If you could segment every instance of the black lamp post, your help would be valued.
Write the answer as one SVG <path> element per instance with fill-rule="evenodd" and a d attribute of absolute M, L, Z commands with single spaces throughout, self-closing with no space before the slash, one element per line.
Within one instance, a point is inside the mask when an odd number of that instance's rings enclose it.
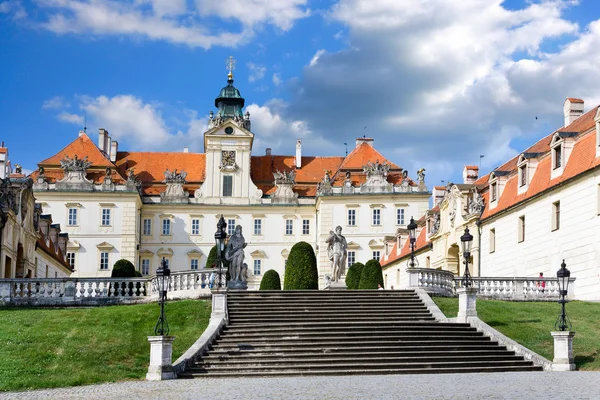
<path fill-rule="evenodd" d="M 566 297 L 568 293 L 568 288 L 570 275 L 570 271 L 566 268 L 566 264 L 564 260 L 563 261 L 560 268 L 557 272 L 559 291 L 560 298 L 558 302 L 561 304 L 561 313 L 555 324 L 555 328 L 561 331 L 572 330 L 572 325 L 569 319 L 566 314 L 565 308 L 565 304 L 567 303 Z"/>
<path fill-rule="evenodd" d="M 168 335 L 169 329 L 164 310 L 164 306 L 167 298 L 167 293 L 169 285 L 170 275 L 170 270 L 164 257 L 163 257 L 160 268 L 156 272 L 156 276 L 159 294 L 160 315 L 155 328 L 155 336 L 161 336 Z"/>
<path fill-rule="evenodd" d="M 416 239 L 416 230 L 418 226 L 417 225 L 412 216 L 407 227 L 409 232 L 409 237 L 411 250 L 411 254 L 409 262 L 409 268 L 414 268 L 417 266 L 417 262 L 415 258 L 414 254 Z"/>
<path fill-rule="evenodd" d="M 466 226 L 464 234 L 460 237 L 461 241 L 464 259 L 465 268 L 461 283 L 463 287 L 471 287 L 473 283 L 471 275 L 469 271 L 469 261 L 471 253 L 471 248 L 473 237 L 469 232 L 468 226 L 467 228 Z"/>
<path fill-rule="evenodd" d="M 226 229 L 227 225 L 222 214 L 217 224 L 217 230 L 215 234 L 215 239 L 217 251 L 217 257 L 218 279 L 217 288 L 220 289 L 224 286 L 224 282 L 222 282 L 222 268 L 223 264 L 222 259 L 223 253 L 225 246 L 225 241 L 227 237 Z"/>

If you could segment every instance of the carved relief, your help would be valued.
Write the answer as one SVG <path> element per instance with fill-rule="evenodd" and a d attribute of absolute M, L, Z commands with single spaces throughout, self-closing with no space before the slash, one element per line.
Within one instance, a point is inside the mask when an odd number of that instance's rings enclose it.
<path fill-rule="evenodd" d="M 281 172 L 278 170 L 273 173 L 276 190 L 272 197 L 275 204 L 297 203 L 298 194 L 294 192 L 292 188 L 295 183 L 295 171 L 291 171 L 287 172 L 285 171 Z"/>
<path fill-rule="evenodd" d="M 160 194 L 161 196 L 161 202 L 176 203 L 187 203 L 189 194 L 187 191 L 184 191 L 183 186 L 186 182 L 185 179 L 188 173 L 183 170 L 178 173 L 176 169 L 171 172 L 168 168 L 164 174 L 166 179 L 162 182 L 166 184 L 166 190 Z"/>
<path fill-rule="evenodd" d="M 483 198 L 476 188 L 473 188 L 470 193 L 468 209 L 469 214 L 478 213 L 482 213 L 485 207 L 485 203 Z"/>
<path fill-rule="evenodd" d="M 88 160 L 87 156 L 80 160 L 76 154 L 72 160 L 67 154 L 64 159 L 60 160 L 61 167 L 64 171 L 65 175 L 63 179 L 56 182 L 56 187 L 58 190 L 65 189 L 87 191 L 93 191 L 93 182 L 86 178 L 87 169 L 92 165 Z"/>
<path fill-rule="evenodd" d="M 367 178 L 366 182 L 361 185 L 361 193 L 370 193 L 393 192 L 393 185 L 387 181 L 387 176 L 391 166 L 386 163 L 380 164 L 378 160 L 374 163 L 369 162 L 363 166 L 363 170 Z"/>
<path fill-rule="evenodd" d="M 327 195 L 332 193 L 333 191 L 331 183 L 331 179 L 330 175 L 331 171 L 325 169 L 325 173 L 323 178 L 321 182 L 318 183 L 317 188 L 317 195 Z"/>

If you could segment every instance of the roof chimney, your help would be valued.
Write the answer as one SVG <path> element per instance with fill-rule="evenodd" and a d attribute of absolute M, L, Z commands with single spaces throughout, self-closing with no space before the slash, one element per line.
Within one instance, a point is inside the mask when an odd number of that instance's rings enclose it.
<path fill-rule="evenodd" d="M 105 149 L 106 156 L 109 160 L 111 159 L 112 141 L 111 137 L 108 135 L 107 134 L 107 139 L 105 147 L 106 151 Z"/>
<path fill-rule="evenodd" d="M 99 131 L 98 148 L 99 148 L 101 152 L 106 152 L 105 146 L 106 144 L 106 138 L 108 134 L 108 133 L 104 128 L 100 128 Z"/>
<path fill-rule="evenodd" d="M 9 176 L 10 172 L 8 172 L 9 166 L 8 168 L 9 163 L 8 158 L 8 149 L 4 147 L 4 141 L 2 141 L 2 144 L 0 148 L 0 178 L 5 179 L 8 174 Z"/>
<path fill-rule="evenodd" d="M 183 149 L 183 153 L 188 153 L 189 152 L 189 148 L 188 147 L 184 147 Z"/>
<path fill-rule="evenodd" d="M 110 159 L 111 162 L 115 162 L 116 160 L 118 149 L 118 143 L 116 140 L 111 142 L 111 146 Z"/>
<path fill-rule="evenodd" d="M 473 184 L 478 178 L 479 167 L 474 165 L 468 165 L 464 167 L 463 172 L 463 183 L 466 184 Z"/>
<path fill-rule="evenodd" d="M 446 191 L 446 187 L 444 186 L 434 186 L 433 193 L 433 198 L 434 196 L 433 203 L 434 207 L 440 204 L 443 200 L 445 196 Z"/>
<path fill-rule="evenodd" d="M 80 130 L 78 134 L 78 137 L 80 137 L 86 133 L 84 130 Z"/>
<path fill-rule="evenodd" d="M 358 147 L 362 144 L 365 143 L 373 147 L 374 138 L 368 138 L 364 137 L 362 138 L 357 138 L 355 144 L 356 142 L 356 147 Z"/>
<path fill-rule="evenodd" d="M 584 102 L 582 99 L 572 98 L 567 98 L 564 103 L 563 112 L 564 110 L 564 126 L 566 127 L 572 123 L 583 114 L 584 110 Z"/>
<path fill-rule="evenodd" d="M 265 154 L 268 156 L 271 156 L 272 150 L 271 148 L 266 148 Z"/>
<path fill-rule="evenodd" d="M 301 168 L 302 164 L 301 159 L 302 141 L 299 139 L 298 138 L 296 145 L 296 168 Z"/>

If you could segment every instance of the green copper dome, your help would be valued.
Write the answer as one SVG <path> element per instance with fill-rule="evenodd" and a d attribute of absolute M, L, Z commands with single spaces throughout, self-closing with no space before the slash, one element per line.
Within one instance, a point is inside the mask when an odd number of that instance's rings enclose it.
<path fill-rule="evenodd" d="M 245 102 L 238 89 L 233 84 L 233 77 L 230 72 L 227 86 L 221 89 L 219 96 L 215 100 L 215 106 L 218 107 L 217 116 L 225 119 L 238 117 L 242 118 L 243 116 L 242 110 L 244 106 Z"/>

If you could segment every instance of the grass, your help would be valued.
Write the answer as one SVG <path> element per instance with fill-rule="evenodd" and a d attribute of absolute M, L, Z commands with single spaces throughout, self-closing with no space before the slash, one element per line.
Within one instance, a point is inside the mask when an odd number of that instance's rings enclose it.
<path fill-rule="evenodd" d="M 554 344 L 550 331 L 555 331 L 554 325 L 560 312 L 560 306 L 555 302 L 515 302 L 477 299 L 477 311 L 479 318 L 500 332 L 549 360 L 553 359 Z M 575 357 L 575 363 L 580 370 L 600 370 L 600 303 L 595 303 L 576 301 L 571 301 L 566 306 L 566 310 L 576 334 L 573 340 L 573 349 Z M 458 310 L 458 298 L 452 298 L 434 297 L 433 300 L 447 317 L 456 317 Z"/>
<path fill-rule="evenodd" d="M 145 378 L 149 361 L 149 350 L 148 335 L 154 335 L 154 328 L 159 312 L 158 304 L 150 304 L 85 308 L 42 309 L 38 308 L 0 308 L 0 391 L 11 391 L 70 386 Z M 207 326 L 211 311 L 210 301 L 190 301 L 168 302 L 165 307 L 171 335 L 176 336 L 173 346 L 173 360 L 175 360 L 195 342 Z"/>

